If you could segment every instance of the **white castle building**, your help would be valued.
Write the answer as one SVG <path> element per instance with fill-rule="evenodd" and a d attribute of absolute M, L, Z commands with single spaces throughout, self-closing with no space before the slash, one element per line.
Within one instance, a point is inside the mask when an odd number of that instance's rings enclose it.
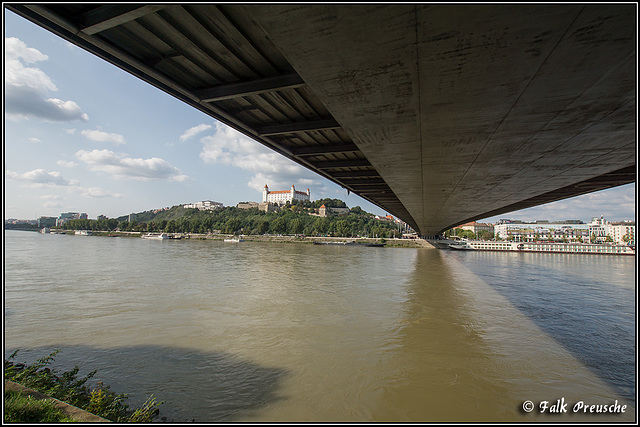
<path fill-rule="evenodd" d="M 310 201 L 310 191 L 308 188 L 306 192 L 295 191 L 295 185 L 292 185 L 290 190 L 274 191 L 270 191 L 266 184 L 263 190 L 263 203 L 272 203 L 280 205 L 284 205 L 287 201 L 290 203 L 294 200 L 306 201 Z"/>

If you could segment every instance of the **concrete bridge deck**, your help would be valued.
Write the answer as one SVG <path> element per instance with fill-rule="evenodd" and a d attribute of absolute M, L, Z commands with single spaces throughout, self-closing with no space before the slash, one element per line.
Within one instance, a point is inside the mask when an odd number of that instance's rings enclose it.
<path fill-rule="evenodd" d="M 223 5 L 43 4 L 6 6 L 11 10 L 142 79 L 403 219 L 422 235 L 434 235 L 461 223 L 636 181 L 636 88 L 637 4 L 472 5 L 364 5 L 311 4 Z"/>

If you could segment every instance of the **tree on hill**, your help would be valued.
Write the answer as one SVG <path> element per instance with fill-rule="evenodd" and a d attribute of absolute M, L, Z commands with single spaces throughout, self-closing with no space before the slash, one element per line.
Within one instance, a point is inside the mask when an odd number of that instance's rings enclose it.
<path fill-rule="evenodd" d="M 150 211 L 135 214 L 135 221 L 128 222 L 129 216 L 122 216 L 117 219 L 101 220 L 71 220 L 64 225 L 65 229 L 82 229 L 112 231 L 117 229 L 124 231 L 181 233 L 207 233 L 217 231 L 232 234 L 298 234 L 322 236 L 329 235 L 346 237 L 352 236 L 388 237 L 397 233 L 397 226 L 392 222 L 376 220 L 374 215 L 366 212 L 359 207 L 354 207 L 348 215 L 321 218 L 309 215 L 321 206 L 342 208 L 347 206 L 342 200 L 325 198 L 313 202 L 301 201 L 276 212 L 266 212 L 256 209 L 239 209 L 235 207 L 227 207 L 212 211 L 206 211 L 178 206 L 156 212 Z"/>

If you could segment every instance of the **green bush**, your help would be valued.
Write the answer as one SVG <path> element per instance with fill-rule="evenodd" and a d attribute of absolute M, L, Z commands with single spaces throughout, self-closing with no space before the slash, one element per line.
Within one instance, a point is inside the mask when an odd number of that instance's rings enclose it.
<path fill-rule="evenodd" d="M 128 394 L 116 394 L 107 386 L 99 382 L 96 388 L 91 389 L 86 384 L 88 380 L 94 376 L 97 371 L 93 371 L 84 377 L 78 378 L 79 369 L 77 365 L 71 370 L 60 374 L 49 366 L 54 360 L 60 349 L 56 349 L 50 354 L 29 365 L 21 363 L 13 363 L 18 349 L 4 361 L 5 380 L 10 380 L 107 419 L 117 422 L 151 422 L 157 415 L 159 411 L 158 407 L 165 402 L 156 402 L 152 395 L 140 408 L 131 410 L 126 402 Z"/>

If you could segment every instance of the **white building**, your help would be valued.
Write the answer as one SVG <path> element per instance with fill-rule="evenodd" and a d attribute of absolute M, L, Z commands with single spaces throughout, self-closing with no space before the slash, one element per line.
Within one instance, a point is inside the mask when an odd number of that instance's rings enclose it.
<path fill-rule="evenodd" d="M 263 190 L 263 203 L 272 203 L 280 205 L 285 205 L 288 201 L 290 204 L 293 200 L 306 201 L 310 201 L 310 191 L 309 189 L 305 192 L 296 191 L 294 185 L 292 185 L 290 190 L 274 191 L 270 191 L 266 184 Z"/>
<path fill-rule="evenodd" d="M 86 213 L 68 212 L 66 213 L 61 213 L 59 217 L 57 218 L 56 222 L 56 226 L 60 226 L 64 224 L 66 222 L 70 220 L 77 219 L 88 219 L 88 215 Z"/>
<path fill-rule="evenodd" d="M 597 242 L 603 242 L 607 235 L 607 222 L 602 216 L 599 218 L 595 217 L 589 224 L 589 236 L 595 236 Z"/>
<path fill-rule="evenodd" d="M 624 221 L 622 222 L 613 222 L 609 224 L 609 234 L 612 238 L 615 244 L 622 245 L 628 245 L 635 246 L 635 223 L 628 221 Z"/>
<path fill-rule="evenodd" d="M 187 204 L 183 205 L 183 208 L 195 208 L 201 210 L 214 210 L 219 209 L 223 207 L 223 204 L 221 203 L 209 200 L 205 200 L 205 201 L 198 202 L 190 204 Z"/>
<path fill-rule="evenodd" d="M 551 240 L 584 241 L 588 239 L 589 231 L 589 225 L 576 220 L 555 222 L 543 221 L 526 222 L 522 221 L 500 220 L 494 227 L 495 238 L 506 239 L 510 238 L 515 241 L 525 242 Z"/>
<path fill-rule="evenodd" d="M 630 221 L 612 222 L 607 221 L 602 216 L 599 218 L 593 218 L 589 225 L 589 232 L 590 236 L 595 236 L 596 242 L 602 242 L 606 241 L 607 236 L 611 238 L 615 244 L 622 245 L 628 245 L 635 246 L 635 222 Z"/>

